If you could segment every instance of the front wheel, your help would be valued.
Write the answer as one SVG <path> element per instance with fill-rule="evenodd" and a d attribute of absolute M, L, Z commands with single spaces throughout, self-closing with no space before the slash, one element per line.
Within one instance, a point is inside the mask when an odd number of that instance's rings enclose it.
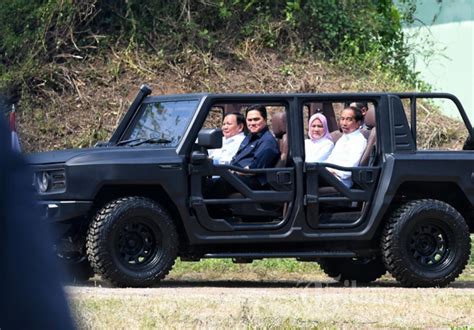
<path fill-rule="evenodd" d="M 470 243 L 469 229 L 464 219 L 458 211 L 448 204 L 437 200 L 426 199 L 424 200 L 416 200 L 403 205 L 394 212 L 384 228 L 381 244 L 384 262 L 390 273 L 403 285 L 411 287 L 440 287 L 448 285 L 460 275 L 468 262 L 471 248 Z"/>
<path fill-rule="evenodd" d="M 144 287 L 149 286 L 164 278 L 173 266 L 178 250 L 178 237 L 174 223 L 166 211 L 157 203 L 149 199 L 141 197 L 127 197 L 118 199 L 107 204 L 96 215 L 90 225 L 87 238 L 87 253 L 92 266 L 97 274 L 117 286 L 126 287 Z"/>

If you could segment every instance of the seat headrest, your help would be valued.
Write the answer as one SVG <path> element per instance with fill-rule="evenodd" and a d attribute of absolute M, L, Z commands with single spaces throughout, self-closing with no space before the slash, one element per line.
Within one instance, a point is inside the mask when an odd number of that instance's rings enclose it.
<path fill-rule="evenodd" d="M 332 132 L 330 132 L 333 143 L 336 143 L 338 140 L 343 134 L 340 130 L 336 130 Z"/>
<path fill-rule="evenodd" d="M 376 126 L 375 109 L 373 108 L 369 108 L 366 113 L 364 117 L 364 122 L 367 127 L 372 128 Z"/>
<path fill-rule="evenodd" d="M 272 114 L 271 123 L 273 132 L 276 138 L 280 139 L 282 138 L 284 134 L 286 134 L 287 130 L 286 113 L 284 112 L 279 112 Z"/>

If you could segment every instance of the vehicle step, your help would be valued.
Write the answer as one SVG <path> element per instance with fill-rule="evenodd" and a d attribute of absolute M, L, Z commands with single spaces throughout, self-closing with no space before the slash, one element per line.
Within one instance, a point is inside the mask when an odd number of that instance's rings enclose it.
<path fill-rule="evenodd" d="M 334 224 L 335 223 L 348 224 L 353 223 L 359 219 L 362 212 L 358 211 L 354 211 L 356 212 L 348 212 L 326 213 L 321 213 L 320 218 L 320 223 L 330 223 Z"/>
<path fill-rule="evenodd" d="M 353 251 L 328 251 L 319 250 L 315 251 L 285 251 L 263 252 L 224 252 L 208 253 L 203 256 L 205 258 L 249 258 L 253 259 L 266 258 L 307 258 L 330 257 L 334 257 L 349 258 L 356 257 L 356 253 Z"/>

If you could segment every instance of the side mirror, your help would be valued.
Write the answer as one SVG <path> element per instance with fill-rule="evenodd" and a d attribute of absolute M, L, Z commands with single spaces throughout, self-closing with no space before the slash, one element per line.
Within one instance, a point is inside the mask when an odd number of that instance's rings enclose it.
<path fill-rule="evenodd" d="M 198 151 L 193 151 L 191 155 L 191 163 L 196 164 L 201 164 L 207 162 L 209 159 L 209 155 L 208 157 L 207 153 Z"/>
<path fill-rule="evenodd" d="M 219 128 L 213 128 L 211 129 L 203 129 L 199 132 L 197 144 L 201 147 L 208 149 L 212 149 L 221 148 L 222 146 L 222 130 Z"/>

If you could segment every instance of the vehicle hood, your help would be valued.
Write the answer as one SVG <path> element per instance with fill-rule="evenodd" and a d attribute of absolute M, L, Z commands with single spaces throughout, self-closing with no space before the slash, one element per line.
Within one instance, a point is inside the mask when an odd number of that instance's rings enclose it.
<path fill-rule="evenodd" d="M 103 148 L 98 147 L 94 148 L 72 149 L 26 154 L 26 160 L 28 164 L 33 165 L 64 164 L 67 166 L 107 164 L 115 164 L 119 163 L 124 164 L 155 163 L 153 164 L 164 163 L 179 163 L 183 160 L 176 154 L 176 150 L 170 148 L 166 149 L 162 149 L 158 147 L 150 148 L 111 147 Z"/>
<path fill-rule="evenodd" d="M 52 151 L 33 153 L 25 155 L 26 162 L 31 165 L 40 165 L 60 163 L 64 163 L 76 157 L 87 154 L 94 153 L 100 151 L 100 148 L 84 148 L 82 149 L 71 149 Z"/>

